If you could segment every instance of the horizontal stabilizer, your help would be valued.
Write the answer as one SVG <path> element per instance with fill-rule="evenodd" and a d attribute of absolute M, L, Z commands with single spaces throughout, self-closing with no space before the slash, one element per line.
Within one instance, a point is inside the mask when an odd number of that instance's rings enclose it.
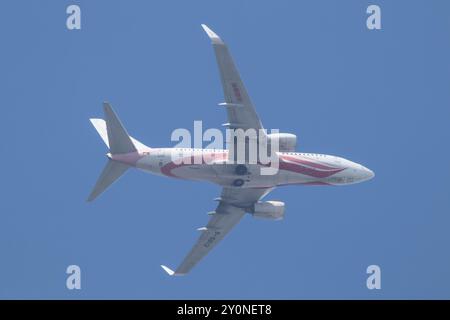
<path fill-rule="evenodd" d="M 97 197 L 103 192 L 121 176 L 129 167 L 129 166 L 123 163 L 114 161 L 115 160 L 109 160 L 97 181 L 97 182 L 87 200 L 89 202 L 93 200 Z"/>

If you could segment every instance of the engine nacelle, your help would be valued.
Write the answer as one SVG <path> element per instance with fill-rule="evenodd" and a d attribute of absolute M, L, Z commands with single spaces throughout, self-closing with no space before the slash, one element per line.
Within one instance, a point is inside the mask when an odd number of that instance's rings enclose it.
<path fill-rule="evenodd" d="M 283 202 L 277 201 L 268 201 L 264 202 L 259 202 L 255 203 L 254 207 L 253 216 L 259 218 L 269 219 L 274 220 L 280 220 L 284 218 L 284 214 L 285 206 Z"/>
<path fill-rule="evenodd" d="M 270 144 L 273 139 L 278 139 L 278 144 L 280 153 L 281 152 L 291 152 L 295 151 L 297 143 L 297 136 L 293 134 L 285 133 L 271 133 L 273 134 L 268 134 L 268 137 L 270 141 Z"/>

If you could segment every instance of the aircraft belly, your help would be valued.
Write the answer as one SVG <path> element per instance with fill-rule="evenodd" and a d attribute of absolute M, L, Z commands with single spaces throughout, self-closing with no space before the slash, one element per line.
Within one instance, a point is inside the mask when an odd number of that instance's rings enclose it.
<path fill-rule="evenodd" d="M 136 162 L 136 168 L 137 168 L 146 172 L 149 173 L 157 175 L 164 176 L 164 175 L 161 171 L 161 169 L 164 165 L 167 162 L 161 157 L 157 157 L 145 156 Z"/>
<path fill-rule="evenodd" d="M 222 186 L 232 186 L 236 180 L 243 180 L 242 188 L 262 188 L 273 187 L 279 184 L 279 170 L 277 173 L 270 175 L 263 175 L 261 169 L 262 167 L 258 165 L 251 165 L 247 166 L 248 170 L 248 173 L 243 175 L 239 175 L 235 173 L 235 165 L 214 165 L 214 170 L 217 174 L 213 182 L 218 184 Z"/>
<path fill-rule="evenodd" d="M 174 168 L 171 170 L 171 174 L 179 178 L 193 180 L 206 180 L 210 181 L 215 179 L 217 175 L 215 171 L 210 166 L 206 165 L 200 165 L 193 164 L 191 165 L 185 165 Z"/>
<path fill-rule="evenodd" d="M 241 179 L 245 181 L 242 187 L 247 188 L 254 188 L 271 187 L 279 185 L 296 184 L 306 184 L 316 182 L 321 179 L 319 179 L 291 171 L 279 169 L 274 175 L 263 175 L 260 166 L 256 165 L 248 166 L 249 173 L 245 175 L 241 176 L 234 174 L 235 166 L 223 164 L 186 164 L 176 165 L 167 158 L 147 156 L 137 160 L 136 167 L 144 171 L 154 174 L 189 180 L 197 180 L 208 181 L 223 186 L 232 186 L 235 179 Z"/>
<path fill-rule="evenodd" d="M 282 180 L 286 183 L 280 183 L 283 184 L 306 184 L 314 182 L 319 182 L 320 178 L 313 177 L 299 173 L 289 171 L 285 170 L 280 170 L 282 176 L 283 176 Z"/>

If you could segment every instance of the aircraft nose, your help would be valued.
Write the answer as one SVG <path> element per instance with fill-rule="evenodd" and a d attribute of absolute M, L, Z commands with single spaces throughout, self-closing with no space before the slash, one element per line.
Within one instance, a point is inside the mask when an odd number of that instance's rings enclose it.
<path fill-rule="evenodd" d="M 371 170 L 363 166 L 361 166 L 361 176 L 362 180 L 368 180 L 372 179 L 375 175 L 375 173 Z"/>

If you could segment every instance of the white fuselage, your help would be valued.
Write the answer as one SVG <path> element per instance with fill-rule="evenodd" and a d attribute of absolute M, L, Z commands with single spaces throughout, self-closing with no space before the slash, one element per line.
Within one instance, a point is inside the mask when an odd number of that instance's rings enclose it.
<path fill-rule="evenodd" d="M 361 165 L 336 156 L 308 153 L 286 152 L 278 152 L 277 170 L 272 174 L 261 174 L 262 164 L 246 164 L 247 172 L 239 176 L 235 170 L 237 165 L 228 162 L 228 151 L 215 149 L 150 148 L 149 148 L 126 154 L 107 155 L 112 159 L 154 174 L 189 180 L 205 180 L 223 186 L 237 186 L 233 183 L 238 179 L 242 182 L 241 188 L 267 188 L 293 184 L 316 185 L 341 185 L 357 183 L 370 179 L 375 175 L 372 171 Z"/>

